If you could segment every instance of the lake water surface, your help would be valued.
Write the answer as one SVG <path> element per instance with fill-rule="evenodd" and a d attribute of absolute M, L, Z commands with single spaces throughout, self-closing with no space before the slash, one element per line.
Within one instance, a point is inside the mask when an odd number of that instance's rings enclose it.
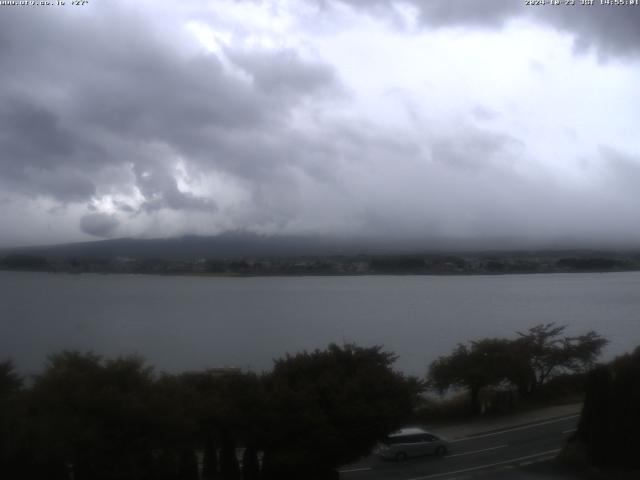
<path fill-rule="evenodd" d="M 567 323 L 570 335 L 595 330 L 611 341 L 604 354 L 607 359 L 640 345 L 640 272 L 593 274 L 553 274 L 485 276 L 390 276 L 241 278 L 31 273 L 0 272 L 0 359 L 13 358 L 23 373 L 39 371 L 48 354 L 64 349 L 91 350 L 107 356 L 138 353 L 160 370 L 174 371 L 219 366 L 236 366 L 260 371 L 271 368 L 273 358 L 305 349 L 323 348 L 331 342 L 355 342 L 361 346 L 382 345 L 400 355 L 396 366 L 407 373 L 423 375 L 432 359 L 449 352 L 458 342 L 492 336 L 515 336 L 515 332 L 543 322 Z"/>

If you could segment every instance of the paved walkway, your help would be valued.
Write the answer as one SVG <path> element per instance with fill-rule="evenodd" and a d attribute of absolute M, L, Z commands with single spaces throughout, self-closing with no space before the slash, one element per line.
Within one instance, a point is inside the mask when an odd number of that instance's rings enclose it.
<path fill-rule="evenodd" d="M 466 437 L 499 430 L 507 429 L 523 425 L 540 422 L 555 418 L 581 414 L 582 403 L 571 404 L 546 407 L 534 410 L 524 412 L 481 418 L 464 423 L 448 425 L 435 425 L 432 427 L 426 426 L 432 431 L 450 440 Z"/>

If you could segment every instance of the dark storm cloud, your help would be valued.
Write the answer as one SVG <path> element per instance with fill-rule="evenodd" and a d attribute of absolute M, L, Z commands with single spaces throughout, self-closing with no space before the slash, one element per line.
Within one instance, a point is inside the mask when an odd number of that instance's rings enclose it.
<path fill-rule="evenodd" d="M 311 93 L 334 84 L 334 72 L 326 65 L 316 64 L 302 60 L 298 53 L 292 50 L 283 50 L 271 53 L 241 52 L 229 51 L 231 60 L 252 76 L 258 87 L 266 93 L 275 94 L 299 93 L 304 94 Z"/>
<path fill-rule="evenodd" d="M 142 205 L 145 210 L 149 211 L 153 211 L 165 208 L 176 210 L 200 210 L 210 212 L 214 212 L 216 208 L 215 202 L 210 199 L 198 197 L 192 194 L 180 191 L 175 177 L 160 167 L 153 170 L 142 170 L 140 165 L 136 165 L 135 170 L 136 170 L 137 184 L 146 200 Z"/>
<path fill-rule="evenodd" d="M 293 51 L 250 53 L 227 49 L 226 54 L 234 67 L 249 77 L 244 79 L 229 71 L 214 54 L 184 54 L 146 25 L 142 17 L 113 5 L 81 18 L 34 11 L 23 12 L 13 9 L 0 17 L 0 65 L 0 81 L 4 87 L 0 92 L 0 172 L 3 190 L 50 196 L 60 201 L 87 200 L 99 190 L 117 189 L 122 179 L 109 179 L 105 171 L 116 168 L 127 170 L 144 199 L 141 205 L 147 212 L 161 209 L 215 211 L 216 201 L 179 190 L 175 177 L 175 164 L 179 159 L 189 164 L 195 174 L 221 170 L 255 183 L 269 177 L 284 178 L 279 170 L 289 168 L 293 159 L 285 134 L 290 113 L 307 95 L 337 87 L 337 81 L 330 67 L 302 59 Z M 29 42 L 17 41 L 29 32 Z"/>
<path fill-rule="evenodd" d="M 92 236 L 182 233 L 192 230 L 210 234 L 226 227 L 265 231 L 360 232 L 421 236 L 494 234 L 524 230 L 551 235 L 591 221 L 575 219 L 575 207 L 558 208 L 568 196 L 542 172 L 532 182 L 513 165 L 527 156 L 524 135 L 509 126 L 509 109 L 486 94 L 465 105 L 465 97 L 449 102 L 452 92 L 442 89 L 442 114 L 425 115 L 419 100 L 408 95 L 409 125 L 396 125 L 394 109 L 403 106 L 389 96 L 379 105 L 366 86 L 387 78 L 364 78 L 372 73 L 357 59 L 346 59 L 356 68 L 337 71 L 313 55 L 344 65 L 342 60 L 313 36 L 323 29 L 298 31 L 295 18 L 291 30 L 267 27 L 265 43 L 253 18 L 240 25 L 211 22 L 217 53 L 208 53 L 184 27 L 186 14 L 175 20 L 173 8 L 149 19 L 128 2 L 103 2 L 82 10 L 3 9 L 0 22 L 0 198 L 24 200 L 24 212 L 65 211 L 73 225 Z M 601 17 L 569 16 L 579 10 L 566 8 L 544 17 L 516 1 L 442 1 L 416 2 L 424 28 L 455 26 L 494 29 L 522 15 L 578 34 L 576 48 L 585 48 L 594 40 L 601 52 L 630 52 L 636 45 L 629 40 L 627 51 L 620 46 L 626 38 L 637 39 L 624 21 L 619 31 L 603 38 L 616 13 L 603 11 Z M 617 189 L 624 177 L 633 178 L 635 158 L 616 152 L 599 156 Z M 385 15 L 389 0 L 343 0 L 374 15 Z M 340 23 L 343 11 L 328 9 L 328 20 Z M 296 44 L 308 34 L 308 43 L 298 49 L 272 46 Z M 369 26 L 354 22 L 358 35 L 370 33 Z M 461 119 L 448 108 L 463 103 Z M 396 8 L 394 22 L 406 17 Z M 436 62 L 433 70 L 450 68 Z M 342 77 L 353 91 L 341 86 Z M 345 53 L 352 47 L 345 37 Z M 78 212 L 91 212 L 78 220 Z"/>
<path fill-rule="evenodd" d="M 92 197 L 96 191 L 96 187 L 92 180 L 80 172 L 64 168 L 49 170 L 42 170 L 30 169 L 26 170 L 23 185 L 31 190 L 23 192 L 31 196 L 39 195 L 47 195 L 63 202 L 77 202 L 84 201 Z"/>
<path fill-rule="evenodd" d="M 119 225 L 118 220 L 114 217 L 106 214 L 98 213 L 93 213 L 82 216 L 80 220 L 80 227 L 83 232 L 96 237 L 105 238 L 110 237 Z"/>
<path fill-rule="evenodd" d="M 630 55 L 637 56 L 640 52 L 640 7 L 636 6 L 621 7 L 601 5 L 597 3 L 591 7 L 577 7 L 565 11 L 553 12 L 547 11 L 542 18 L 559 28 L 576 34 L 575 48 L 579 51 L 584 50 L 594 46 L 602 56 L 619 56 Z"/>
<path fill-rule="evenodd" d="M 55 157 L 66 156 L 71 154 L 73 150 L 74 140 L 70 132 L 62 127 L 56 114 L 40 106 L 32 104 L 22 99 L 6 99 L 0 106 L 0 128 L 1 142 L 0 147 L 4 153 L 2 160 L 15 159 L 15 163 L 45 165 L 55 162 Z"/>
<path fill-rule="evenodd" d="M 415 6 L 419 14 L 419 22 L 431 27 L 442 27 L 455 26 L 485 28 L 497 28 L 503 26 L 506 21 L 516 18 L 529 18 L 538 22 L 542 22 L 575 35 L 575 46 L 577 50 L 583 50 L 593 46 L 603 56 L 640 55 L 640 8 L 636 6 L 621 6 L 601 5 L 598 0 L 591 6 L 584 6 L 577 0 L 574 6 L 564 5 L 564 0 L 557 6 L 525 6 L 524 1 L 504 0 L 408 0 L 401 2 L 390 0 L 337 0 L 343 3 L 376 12 L 384 5 L 390 7 L 399 3 L 407 3 Z"/>
<path fill-rule="evenodd" d="M 119 59 L 117 66 L 108 61 L 98 67 L 104 70 L 98 79 L 90 79 L 79 86 L 81 96 L 88 101 L 78 106 L 81 118 L 125 138 L 168 141 L 183 146 L 193 140 L 193 132 L 200 132 L 209 129 L 231 129 L 261 125 L 273 115 L 269 108 L 268 99 L 262 97 L 247 85 L 225 75 L 218 59 L 212 55 L 204 55 L 186 60 L 160 51 L 153 57 L 133 52 Z"/>
<path fill-rule="evenodd" d="M 486 0 L 482 1 L 464 0 L 434 0 L 436 1 L 423 2 L 417 1 L 413 2 L 419 9 L 422 21 L 428 23 L 436 25 L 459 24 L 478 26 L 500 26 L 508 17 L 522 13 L 523 7 L 523 2 L 507 0 Z"/>
<path fill-rule="evenodd" d="M 74 158 L 76 146 L 84 144 L 81 138 L 69 129 L 62 125 L 58 115 L 44 107 L 22 98 L 5 98 L 0 100 L 0 185 L 12 186 L 27 195 L 45 194 L 63 201 L 78 201 L 90 198 L 95 192 L 95 184 L 80 171 L 64 167 Z"/>

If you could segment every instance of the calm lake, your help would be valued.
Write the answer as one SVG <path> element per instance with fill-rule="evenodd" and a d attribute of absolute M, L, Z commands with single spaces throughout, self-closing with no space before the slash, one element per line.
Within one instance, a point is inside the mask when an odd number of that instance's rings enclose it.
<path fill-rule="evenodd" d="M 90 350 L 108 356 L 139 353 L 159 370 L 176 371 L 223 366 L 236 366 L 259 371 L 271 368 L 273 358 L 305 349 L 323 348 L 331 342 L 355 342 L 361 346 L 382 345 L 398 354 L 397 368 L 411 374 L 423 375 L 432 359 L 449 352 L 458 342 L 492 336 L 515 336 L 515 332 L 546 321 L 567 324 L 570 335 L 595 330 L 611 340 L 605 351 L 606 360 L 640 345 L 640 272 L 593 274 L 554 274 L 487 276 L 391 276 L 234 278 L 32 273 L 0 272 L 0 359 L 12 358 L 23 373 L 40 371 L 47 355 L 62 349 Z"/>

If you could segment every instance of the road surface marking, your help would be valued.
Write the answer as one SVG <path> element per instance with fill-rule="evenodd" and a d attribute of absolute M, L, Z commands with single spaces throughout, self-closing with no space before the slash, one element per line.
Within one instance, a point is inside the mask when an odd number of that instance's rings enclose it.
<path fill-rule="evenodd" d="M 576 432 L 577 430 L 575 427 L 574 429 L 570 429 L 562 431 L 562 434 L 566 434 Z"/>
<path fill-rule="evenodd" d="M 503 445 L 467 452 L 456 454 L 450 455 L 446 455 L 445 458 L 451 458 L 469 455 L 499 449 L 508 447 L 508 444 Z M 372 470 L 372 467 L 360 467 L 356 468 L 340 470 L 337 472 L 344 474 L 348 473 L 352 473 Z"/>
<path fill-rule="evenodd" d="M 484 434 L 465 437 L 460 439 L 452 440 L 448 443 L 455 443 L 463 441 L 467 441 L 482 438 L 499 435 L 510 432 L 532 428 L 548 424 L 555 423 L 578 417 L 581 415 L 577 414 L 557 419 L 550 420 L 533 424 L 516 427 L 511 428 L 495 432 Z"/>
<path fill-rule="evenodd" d="M 558 452 L 562 449 L 555 449 L 530 455 L 516 458 L 505 461 L 498 462 L 464 469 L 454 471 L 446 472 L 424 476 L 411 478 L 406 480 L 425 480 L 433 478 L 441 477 L 485 469 L 493 467 L 498 466 L 542 456 L 553 454 Z"/>
<path fill-rule="evenodd" d="M 363 467 L 359 468 L 355 468 L 342 470 L 337 471 L 340 473 L 351 473 L 363 471 L 368 471 L 372 469 L 371 467 Z"/>
<path fill-rule="evenodd" d="M 507 446 L 509 445 L 506 444 L 498 446 L 477 450 L 451 455 L 446 455 L 445 459 L 446 458 L 451 458 L 474 454 L 488 451 L 509 447 Z"/>
<path fill-rule="evenodd" d="M 527 464 L 527 465 L 539 463 L 551 460 L 555 458 L 557 456 L 555 455 L 552 455 L 548 456 L 538 457 L 534 460 L 529 461 L 522 464 L 520 465 L 524 465 Z"/>

